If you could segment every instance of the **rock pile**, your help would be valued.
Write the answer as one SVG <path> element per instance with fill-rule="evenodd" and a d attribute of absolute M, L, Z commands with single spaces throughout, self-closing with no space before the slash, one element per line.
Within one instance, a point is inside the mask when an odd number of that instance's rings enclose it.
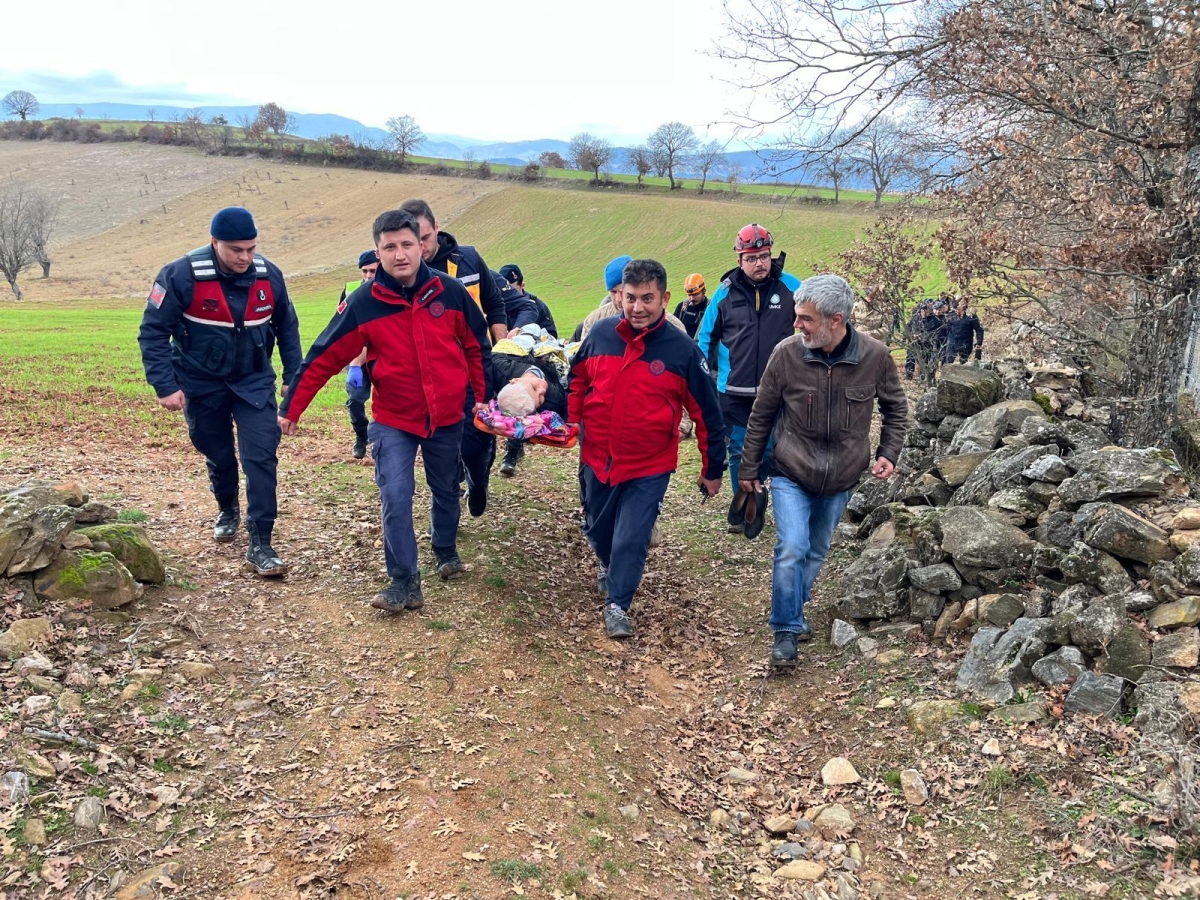
<path fill-rule="evenodd" d="M 1171 451 L 1111 447 L 1101 425 L 1107 423 L 1107 410 L 1079 399 L 1074 371 L 1060 367 L 990 369 L 948 365 L 936 389 L 922 395 L 894 480 L 864 480 L 848 506 L 849 528 L 866 546 L 846 573 L 839 613 L 847 621 L 909 620 L 936 641 L 956 632 L 974 634 L 957 678 L 958 690 L 996 704 L 1008 703 L 1027 685 L 1068 685 L 1067 710 L 1115 717 L 1131 704 L 1146 730 L 1176 730 L 1200 714 L 1200 684 L 1178 676 L 1197 672 L 1200 652 L 1200 510 Z M 866 642 L 842 621 L 835 628 L 839 646 Z"/>
<path fill-rule="evenodd" d="M 111 610 L 127 605 L 141 594 L 141 583 L 161 584 L 166 578 L 161 558 L 140 525 L 116 521 L 116 511 L 102 503 L 90 500 L 77 483 L 28 482 L 13 488 L 0 489 L 0 589 L 43 600 L 63 601 L 70 605 L 90 604 L 90 609 Z M 0 638 L 0 654 L 9 657 L 21 654 L 38 641 L 38 619 L 19 619 Z"/>

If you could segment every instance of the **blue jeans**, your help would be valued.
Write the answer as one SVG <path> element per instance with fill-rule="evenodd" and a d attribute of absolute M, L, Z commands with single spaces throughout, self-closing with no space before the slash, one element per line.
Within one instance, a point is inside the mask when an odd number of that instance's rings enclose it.
<path fill-rule="evenodd" d="M 735 494 L 738 489 L 739 472 L 747 430 L 746 426 L 735 425 L 729 426 L 728 449 L 728 467 L 731 487 Z M 769 436 L 763 455 L 759 472 L 759 480 L 765 482 L 770 474 L 770 456 L 772 440 Z"/>
<path fill-rule="evenodd" d="M 628 610 L 643 575 L 653 526 L 658 516 L 670 479 L 670 473 L 633 479 L 616 485 L 604 484 L 586 464 L 582 468 L 587 520 L 585 535 L 600 562 L 607 570 L 608 601 Z"/>
<path fill-rule="evenodd" d="M 824 497 L 812 495 L 793 481 L 776 474 L 771 478 L 771 491 L 774 501 L 777 536 L 772 577 L 772 598 L 770 624 L 773 631 L 799 633 L 805 630 L 804 608 L 830 547 L 833 532 L 854 489 Z"/>
<path fill-rule="evenodd" d="M 380 490 L 385 557 L 388 575 L 394 579 L 404 578 L 416 572 L 418 567 L 412 507 L 415 484 L 415 459 L 417 448 L 421 449 L 427 484 L 431 494 L 431 537 L 434 550 L 455 549 L 460 510 L 457 470 L 462 423 L 437 428 L 430 437 L 423 437 L 372 421 L 369 427 L 376 482 Z"/>

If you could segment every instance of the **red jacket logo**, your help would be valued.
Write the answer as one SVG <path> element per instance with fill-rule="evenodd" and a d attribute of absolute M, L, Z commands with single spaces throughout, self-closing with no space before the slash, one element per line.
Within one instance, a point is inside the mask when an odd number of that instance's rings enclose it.
<path fill-rule="evenodd" d="M 435 301 L 429 305 L 428 309 L 432 317 L 439 318 L 445 313 L 445 305 L 440 301 Z"/>
<path fill-rule="evenodd" d="M 666 368 L 664 361 L 660 360 L 654 360 L 649 365 L 649 370 L 652 375 L 659 376 L 665 372 Z"/>

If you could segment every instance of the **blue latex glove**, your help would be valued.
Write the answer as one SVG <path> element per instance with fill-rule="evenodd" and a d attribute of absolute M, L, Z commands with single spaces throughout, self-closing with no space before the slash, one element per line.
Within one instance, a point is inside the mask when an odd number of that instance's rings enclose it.
<path fill-rule="evenodd" d="M 359 389 L 363 388 L 363 371 L 361 366 L 351 365 L 348 369 L 346 383 L 348 387 Z"/>

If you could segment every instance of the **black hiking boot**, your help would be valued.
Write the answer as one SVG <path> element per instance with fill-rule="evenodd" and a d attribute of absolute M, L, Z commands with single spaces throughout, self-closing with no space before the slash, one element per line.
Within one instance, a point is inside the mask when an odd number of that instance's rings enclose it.
<path fill-rule="evenodd" d="M 236 495 L 217 497 L 219 509 L 219 514 L 213 528 L 213 535 L 216 542 L 225 543 L 232 542 L 236 535 L 240 522 L 240 509 Z"/>
<path fill-rule="evenodd" d="M 407 610 L 417 610 L 423 607 L 423 598 L 420 585 L 420 576 L 418 572 L 411 575 L 393 578 L 391 584 L 373 598 L 370 605 L 375 608 L 397 613 Z"/>
<path fill-rule="evenodd" d="M 470 486 L 467 490 L 467 507 L 470 515 L 475 518 L 482 516 L 486 510 L 488 501 L 488 492 L 486 486 L 480 485 L 478 486 Z"/>
<path fill-rule="evenodd" d="M 357 436 L 352 448 L 352 455 L 354 459 L 362 459 L 365 457 L 367 448 L 367 438 L 364 436 Z"/>
<path fill-rule="evenodd" d="M 771 655 L 771 663 L 774 668 L 793 668 L 797 661 L 797 634 L 790 632 L 776 632 L 774 645 Z"/>
<path fill-rule="evenodd" d="M 524 457 L 524 442 L 518 442 L 510 441 L 508 445 L 507 450 L 499 471 L 502 476 L 510 478 L 515 476 L 518 462 Z"/>
<path fill-rule="evenodd" d="M 435 548 L 434 549 L 437 565 L 437 573 L 443 581 L 456 580 L 466 576 L 466 568 L 457 553 L 455 548 Z"/>
<path fill-rule="evenodd" d="M 271 546 L 271 528 L 247 521 L 247 529 L 249 537 L 249 546 L 246 556 L 246 567 L 261 577 L 281 577 L 288 571 L 288 566 L 279 557 Z"/>

